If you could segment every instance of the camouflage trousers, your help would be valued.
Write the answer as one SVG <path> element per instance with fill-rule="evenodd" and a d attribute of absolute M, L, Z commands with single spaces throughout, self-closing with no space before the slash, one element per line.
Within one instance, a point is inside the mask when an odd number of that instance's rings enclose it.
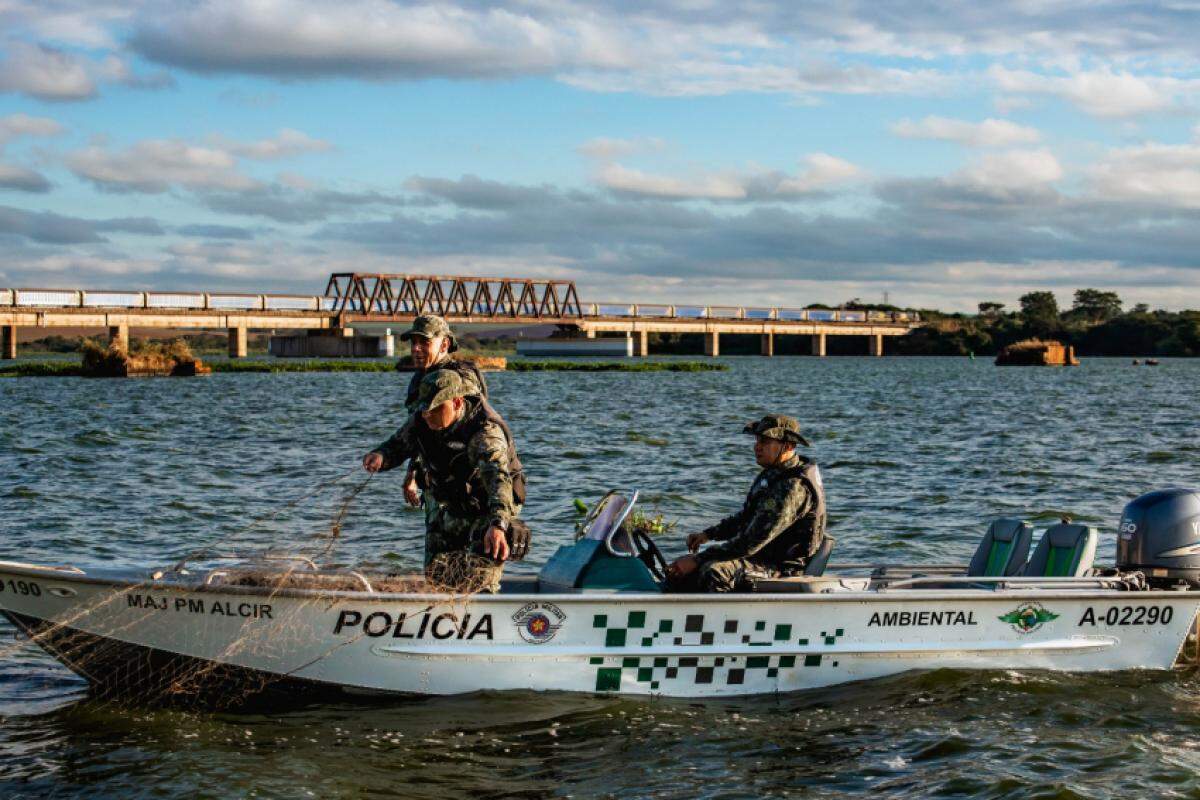
<path fill-rule="evenodd" d="M 448 509 L 429 498 L 426 503 L 425 573 L 430 581 L 450 591 L 466 593 L 485 592 L 498 593 L 503 564 L 472 552 L 473 543 L 482 539 L 490 524 L 490 517 L 463 518 L 452 514 Z"/>
<path fill-rule="evenodd" d="M 712 560 L 702 564 L 695 575 L 696 586 L 702 592 L 731 592 L 746 591 L 748 580 L 755 578 L 772 578 L 781 576 L 781 571 L 767 564 L 763 564 L 748 559 Z"/>

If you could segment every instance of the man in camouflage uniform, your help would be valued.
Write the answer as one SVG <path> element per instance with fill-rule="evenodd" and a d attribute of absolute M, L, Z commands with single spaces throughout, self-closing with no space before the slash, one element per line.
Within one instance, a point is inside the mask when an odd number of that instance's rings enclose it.
<path fill-rule="evenodd" d="M 480 370 L 471 362 L 454 358 L 452 354 L 458 350 L 457 340 L 446 321 L 438 315 L 421 315 L 414 320 L 411 328 L 400 335 L 400 340 L 410 344 L 412 363 L 415 368 L 406 391 L 405 406 L 409 416 L 416 411 L 421 380 L 429 373 L 441 369 L 451 369 L 458 373 L 469 385 L 476 387 L 474 393 L 486 400 L 488 396 L 487 385 Z M 405 498 L 410 505 L 417 506 L 424 504 L 427 518 L 436 512 L 436 504 L 429 498 L 422 499 L 420 492 L 422 480 L 419 459 L 415 459 L 410 465 L 402 485 Z"/>
<path fill-rule="evenodd" d="M 694 555 L 702 544 L 715 541 L 720 543 L 695 555 L 683 556 L 669 567 L 669 577 L 673 586 L 684 589 L 697 588 L 712 592 L 732 592 L 743 588 L 748 580 L 757 577 L 777 577 L 785 571 L 800 571 L 819 547 L 824 536 L 826 517 L 823 485 L 817 465 L 794 451 L 797 445 L 810 446 L 801 434 L 797 420 L 785 415 L 771 414 L 745 426 L 742 432 L 755 435 L 755 458 L 762 470 L 753 483 L 740 511 L 701 532 L 687 536 L 688 550 Z"/>
<path fill-rule="evenodd" d="M 427 578 L 444 587 L 466 591 L 498 591 L 503 562 L 509 557 L 513 531 L 524 528 L 518 517 L 524 498 L 524 474 L 510 430 L 502 418 L 455 370 L 443 369 L 430 372 L 420 383 L 416 411 L 398 432 L 364 457 L 362 466 L 371 472 L 392 469 L 419 456 L 425 472 L 426 494 L 434 502 L 434 512 L 426 517 L 425 567 Z"/>

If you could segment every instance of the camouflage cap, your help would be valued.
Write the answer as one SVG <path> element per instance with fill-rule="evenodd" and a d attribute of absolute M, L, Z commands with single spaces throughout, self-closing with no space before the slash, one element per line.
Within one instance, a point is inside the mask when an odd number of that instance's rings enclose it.
<path fill-rule="evenodd" d="M 760 420 L 747 423 L 743 429 L 743 433 L 770 438 L 801 445 L 810 446 L 809 441 L 801 434 L 798 421 L 792 417 L 780 414 L 768 414 Z"/>
<path fill-rule="evenodd" d="M 445 336 L 450 340 L 449 351 L 454 353 L 458 348 L 456 338 L 444 318 L 436 315 L 421 315 L 414 320 L 411 328 L 400 335 L 401 341 L 409 341 L 415 336 L 430 338 L 438 336 Z"/>
<path fill-rule="evenodd" d="M 420 383 L 416 411 L 423 412 L 459 397 L 467 396 L 475 393 L 472 387 L 454 370 L 440 369 L 430 373 L 424 377 Z"/>

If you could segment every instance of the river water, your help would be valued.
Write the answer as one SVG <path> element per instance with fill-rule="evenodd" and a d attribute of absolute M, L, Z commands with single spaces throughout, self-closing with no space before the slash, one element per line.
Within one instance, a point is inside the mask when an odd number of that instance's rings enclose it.
<path fill-rule="evenodd" d="M 81 681 L 36 649 L 12 646 L 13 628 L 0 622 L 0 790 L 7 797 L 785 797 L 1200 797 L 1200 677 L 1190 672 L 1091 676 L 936 672 L 785 696 L 705 702 L 531 693 L 322 705 L 274 713 L 201 713 L 131 706 L 89 698 Z M 640 489 L 648 505 L 679 524 L 660 544 L 678 553 L 684 534 L 736 509 L 756 470 L 743 423 L 772 409 L 799 417 L 826 478 L 836 561 L 966 561 L 991 517 L 1014 514 L 1046 524 L 1067 513 L 1102 529 L 1098 563 L 1112 563 L 1115 525 L 1124 502 L 1154 487 L 1198 485 L 1200 362 L 1166 359 L 1160 367 L 1131 367 L 1126 360 L 1089 359 L 1077 369 L 996 368 L 983 359 L 723 358 L 730 371 L 709 373 L 501 373 L 488 376 L 494 403 L 514 427 L 530 479 L 526 515 L 536 542 L 521 570 L 534 570 L 572 533 L 574 497 L 590 502 L 609 488 Z M 192 380 L 0 379 L 0 558 L 79 564 L 162 565 L 196 547 L 312 546 L 363 474 L 351 472 L 361 455 L 398 426 L 405 375 L 349 374 L 223 374 Z M 336 557 L 342 563 L 415 567 L 421 556 L 421 515 L 402 506 L 396 472 L 374 478 L 348 508 Z"/>

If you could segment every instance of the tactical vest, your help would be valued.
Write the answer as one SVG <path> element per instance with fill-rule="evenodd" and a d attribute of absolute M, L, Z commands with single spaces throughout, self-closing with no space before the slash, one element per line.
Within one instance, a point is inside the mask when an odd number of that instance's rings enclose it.
<path fill-rule="evenodd" d="M 429 373 L 444 369 L 448 369 L 457 373 L 465 380 L 473 380 L 480 388 L 480 395 L 485 401 L 488 397 L 487 385 L 482 373 L 474 363 L 464 360 L 450 358 L 425 371 L 418 370 L 414 373 L 408 386 L 405 402 L 406 409 L 412 414 L 417 404 L 421 382 Z"/>
<path fill-rule="evenodd" d="M 425 473 L 425 489 L 440 503 L 447 505 L 456 517 L 477 517 L 488 513 L 488 497 L 477 470 L 470 462 L 468 451 L 470 442 L 489 421 L 500 427 L 507 441 L 509 468 L 513 484 L 513 499 L 518 506 L 525 502 L 525 474 L 517 453 L 512 432 L 505 420 L 483 398 L 466 400 L 469 405 L 464 419 L 450 431 L 440 432 L 432 431 L 422 418 L 415 425 L 416 441 Z"/>
<path fill-rule="evenodd" d="M 800 464 L 780 471 L 771 477 L 762 488 L 748 496 L 744 508 L 747 512 L 759 495 L 786 479 L 799 479 L 815 502 L 812 507 L 779 537 L 780 545 L 786 545 L 786 551 L 780 554 L 789 559 L 801 559 L 805 561 L 815 553 L 825 535 L 826 523 L 826 506 L 822 479 L 816 463 L 802 458 Z"/>

